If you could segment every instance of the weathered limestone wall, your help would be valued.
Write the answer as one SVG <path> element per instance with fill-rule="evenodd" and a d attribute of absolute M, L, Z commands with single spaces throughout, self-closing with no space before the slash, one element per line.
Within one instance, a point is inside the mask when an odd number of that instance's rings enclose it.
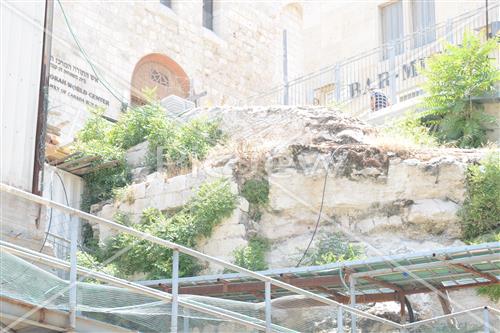
<path fill-rule="evenodd" d="M 148 175 L 144 181 L 140 178 L 124 192 L 122 199 L 94 209 L 101 216 L 111 219 L 116 212 L 127 213 L 133 223 L 138 223 L 143 210 L 150 206 L 165 211 L 177 209 L 186 203 L 202 182 L 219 177 L 230 178 L 234 192 L 239 194 L 245 173 L 250 173 L 263 165 L 270 186 L 269 205 L 265 207 L 260 221 L 251 221 L 248 214 L 248 204 L 244 198 L 232 217 L 217 227 L 211 239 L 199 241 L 200 249 L 208 254 L 231 259 L 234 248 L 245 244 L 250 235 L 260 235 L 270 240 L 272 245 L 267 257 L 270 268 L 294 266 L 309 241 L 318 216 L 326 170 L 328 169 L 321 225 L 318 236 L 340 231 L 353 242 L 358 242 L 364 246 L 367 255 L 386 255 L 461 244 L 457 213 L 464 198 L 466 167 L 481 157 L 479 152 L 440 149 L 414 152 L 391 150 L 390 147 L 379 148 L 370 144 L 373 130 L 362 123 L 325 108 L 276 108 L 251 109 L 229 108 L 211 109 L 205 112 L 221 120 L 221 127 L 233 138 L 225 147 L 221 147 L 191 173 L 170 177 L 167 172 Z M 136 166 L 141 154 L 132 148 L 129 161 Z M 109 234 L 101 229 L 100 237 L 103 241 Z M 265 152 L 260 151 L 263 143 Z"/>
<path fill-rule="evenodd" d="M 45 218 L 45 209 L 40 210 L 40 206 L 28 201 L 6 193 L 0 193 L 0 238 L 4 241 L 28 248 L 36 251 L 40 251 L 45 237 L 45 230 L 47 221 Z M 52 254 L 52 249 L 49 244 L 45 244 L 42 252 Z"/>
<path fill-rule="evenodd" d="M 234 250 L 247 244 L 250 238 L 256 235 L 269 239 L 271 247 L 265 258 L 270 268 L 294 267 L 311 239 L 318 216 L 326 173 L 328 169 L 321 222 L 312 249 L 317 245 L 317 240 L 332 233 L 341 233 L 351 242 L 362 246 L 367 256 L 378 256 L 413 252 L 462 245 L 457 215 L 465 196 L 465 172 L 468 165 L 479 160 L 484 152 L 477 150 L 440 149 L 405 150 L 399 145 L 379 147 L 373 143 L 376 131 L 359 121 L 327 108 L 306 108 L 275 107 L 271 108 L 218 108 L 198 111 L 200 116 L 210 115 L 221 120 L 221 126 L 231 139 L 223 147 L 219 147 L 192 172 L 184 175 L 171 176 L 167 172 L 150 174 L 145 178 L 138 177 L 130 189 L 131 195 L 94 209 L 99 216 L 110 218 L 119 211 L 129 214 L 134 223 L 138 222 L 143 209 L 150 206 L 166 211 L 177 209 L 187 202 L 201 182 L 219 177 L 229 178 L 233 192 L 239 195 L 240 204 L 231 216 L 216 227 L 211 238 L 198 240 L 198 251 L 229 261 L 234 260 Z M 241 197 L 242 183 L 258 170 L 269 180 L 269 204 L 264 207 L 259 221 L 252 221 L 248 202 Z M 410 297 L 417 311 L 423 317 L 443 314 L 438 301 L 432 295 L 418 295 Z M 470 298 L 473 305 L 491 304 L 484 298 L 476 297 L 474 289 L 450 294 Z M 128 159 L 136 166 L 140 155 L 137 149 L 132 149 Z M 210 264 L 203 273 L 221 273 L 223 268 Z M 102 241 L 111 234 L 102 228 L 99 232 Z M 375 307 L 373 311 L 386 311 Z"/>

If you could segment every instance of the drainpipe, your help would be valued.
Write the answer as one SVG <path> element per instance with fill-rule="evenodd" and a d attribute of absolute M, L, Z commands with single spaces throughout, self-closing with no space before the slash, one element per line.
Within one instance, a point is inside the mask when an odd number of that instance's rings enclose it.
<path fill-rule="evenodd" d="M 490 39 L 489 38 L 489 16 L 488 9 L 489 11 L 488 4 L 488 0 L 485 0 L 485 12 L 486 30 L 486 40 Z"/>
<path fill-rule="evenodd" d="M 43 171 L 45 156 L 45 141 L 47 124 L 48 96 L 49 83 L 51 48 L 52 37 L 53 15 L 54 4 L 52 0 L 45 0 L 45 6 L 43 39 L 42 50 L 42 55 L 39 90 L 37 119 L 35 143 L 34 160 L 32 187 L 32 193 L 38 195 L 42 195 Z"/>

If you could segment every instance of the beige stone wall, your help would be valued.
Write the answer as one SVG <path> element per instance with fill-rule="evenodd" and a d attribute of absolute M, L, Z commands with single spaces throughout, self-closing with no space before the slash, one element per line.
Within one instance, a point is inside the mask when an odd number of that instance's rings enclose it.
<path fill-rule="evenodd" d="M 55 4 L 51 74 L 55 76 L 51 81 L 49 113 L 49 124 L 62 128 L 62 144 L 70 142 L 76 130 L 81 127 L 88 115 L 86 106 L 87 102 L 106 107 L 108 117 L 117 118 L 120 114 L 120 98 L 129 103 L 132 75 L 135 66 L 142 57 L 154 53 L 166 55 L 182 67 L 191 80 L 194 93 L 208 92 L 201 100 L 201 105 L 221 105 L 235 103 L 268 87 L 276 85 L 281 79 L 281 31 L 279 4 L 272 2 L 215 2 L 214 15 L 214 32 L 202 27 L 202 1 L 187 2 L 173 1 L 172 9 L 166 7 L 158 1 L 108 2 L 81 2 L 62 1 L 71 28 L 100 76 L 119 98 L 117 99 L 93 78 L 95 74 L 80 52 L 67 27 L 60 7 Z M 103 100 L 83 94 L 68 86 L 67 82 L 96 95 Z"/>
<path fill-rule="evenodd" d="M 357 148 L 344 148 L 337 152 L 335 163 L 329 166 L 323 209 L 323 220 L 318 236 L 340 231 L 353 242 L 361 243 L 368 256 L 388 255 L 461 244 L 457 213 L 463 200 L 465 191 L 465 172 L 467 165 L 479 159 L 482 152 L 461 152 L 457 150 L 433 150 L 408 153 L 401 146 L 380 148 L 370 144 L 371 129 L 362 123 L 327 108 L 275 108 L 250 109 L 234 108 L 213 108 L 199 113 L 209 112 L 222 119 L 222 128 L 236 143 L 246 139 L 247 151 L 241 144 L 228 146 L 212 156 L 191 173 L 175 176 L 157 172 L 135 182 L 120 199 L 95 210 L 99 216 L 112 219 L 117 212 L 127 213 L 133 223 L 138 223 L 143 210 L 149 206 L 165 211 L 177 209 L 186 203 L 200 185 L 205 181 L 219 177 L 230 178 L 234 193 L 241 193 L 241 186 L 246 176 L 241 171 L 253 172 L 258 166 L 257 160 L 262 159 L 270 186 L 269 205 L 263 209 L 261 221 L 251 221 L 248 212 L 248 202 L 240 197 L 240 204 L 231 217 L 215 228 L 212 237 L 198 241 L 199 249 L 205 253 L 231 261 L 235 249 L 246 244 L 251 235 L 260 235 L 270 240 L 271 248 L 266 258 L 271 268 L 293 267 L 308 243 L 315 226 L 322 197 L 321 191 L 329 158 L 340 144 L 362 144 Z M 101 242 L 111 234 L 102 228 L 99 232 Z M 257 151 L 261 145 L 266 148 L 264 153 Z M 220 271 L 220 267 L 211 267 L 209 271 Z M 385 241 L 390 236 L 392 241 Z"/>
<path fill-rule="evenodd" d="M 4 241 L 28 248 L 37 251 L 41 251 L 44 244 L 42 253 L 53 254 L 52 248 L 49 243 L 44 243 L 46 226 L 48 222 L 45 209 L 36 204 L 9 194 L 1 193 L 0 226 L 0 239 Z"/>
<path fill-rule="evenodd" d="M 377 0 L 375 1 L 354 1 L 350 2 L 338 1 L 305 2 L 304 17 L 304 46 L 305 58 L 304 69 L 306 73 L 333 64 L 343 59 L 354 56 L 377 47 L 382 43 L 380 8 L 392 1 L 386 0 Z M 483 6 L 485 2 L 461 0 L 457 1 L 435 0 L 436 23 L 444 22 L 449 19 Z M 405 35 L 412 32 L 411 17 L 411 1 L 403 1 L 404 31 Z"/>
<path fill-rule="evenodd" d="M 408 151 L 397 145 L 380 147 L 370 143 L 375 131 L 360 121 L 348 118 L 343 114 L 327 108 L 286 107 L 252 108 L 225 108 L 199 110 L 200 115 L 208 113 L 220 118 L 222 127 L 230 138 L 225 147 L 219 147 L 211 153 L 210 157 L 190 173 L 174 176 L 164 173 L 155 173 L 136 179 L 136 183 L 130 186 L 131 195 L 95 209 L 97 215 L 110 219 L 118 211 L 127 212 L 134 223 L 138 222 L 143 209 L 150 206 L 166 211 L 176 210 L 187 202 L 202 182 L 222 176 L 230 180 L 232 190 L 239 196 L 239 204 L 231 216 L 215 227 L 211 237 L 198 240 L 197 249 L 204 253 L 232 262 L 235 249 L 245 246 L 250 238 L 256 235 L 269 239 L 271 246 L 265 257 L 270 268 L 295 267 L 313 234 L 321 201 L 326 168 L 328 172 L 321 223 L 310 251 L 315 249 L 321 237 L 340 232 L 351 242 L 362 246 L 367 257 L 417 252 L 464 244 L 460 239 L 460 227 L 457 215 L 464 199 L 465 189 L 465 172 L 468 165 L 477 161 L 485 152 L 480 150 L 434 149 Z M 259 221 L 252 220 L 248 202 L 241 197 L 242 183 L 262 164 L 270 186 L 269 204 L 261 210 L 262 216 Z M 413 307 L 424 318 L 441 315 L 442 311 L 436 298 L 430 295 L 411 296 Z M 486 298 L 476 296 L 474 290 L 450 293 L 453 301 L 467 296 L 467 307 L 491 305 Z M 304 320 L 303 316 L 319 312 L 323 308 L 314 308 L 311 313 L 301 310 L 300 315 L 293 312 L 285 313 L 290 323 Z M 221 273 L 223 268 L 212 263 L 202 273 Z M 138 151 L 132 148 L 130 161 L 140 169 Z M 96 228 L 102 241 L 111 235 L 107 230 Z M 399 307 L 393 304 L 396 310 L 379 309 L 381 313 L 400 311 Z M 329 167 L 327 161 L 335 150 L 337 155 Z"/>

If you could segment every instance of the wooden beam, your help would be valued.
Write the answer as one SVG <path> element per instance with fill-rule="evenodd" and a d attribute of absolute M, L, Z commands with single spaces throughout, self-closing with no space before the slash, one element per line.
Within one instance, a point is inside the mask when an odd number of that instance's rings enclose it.
<path fill-rule="evenodd" d="M 482 277 L 493 282 L 499 282 L 499 281 L 496 276 L 493 275 L 485 272 L 482 272 L 476 269 L 471 266 L 459 263 L 455 263 L 457 264 L 449 264 L 449 266 L 458 268 L 462 270 L 466 271 L 477 276 Z"/>
<path fill-rule="evenodd" d="M 324 292 L 330 295 L 332 297 L 328 297 L 335 300 L 336 301 L 341 302 L 345 300 L 343 299 L 348 297 L 333 290 L 331 290 L 323 286 L 320 286 L 315 288 L 318 290 Z"/>
<path fill-rule="evenodd" d="M 253 293 L 254 291 L 261 292 L 264 290 L 264 282 L 260 281 L 254 281 L 250 282 L 230 282 L 225 285 L 219 281 L 212 284 L 208 284 L 189 286 L 179 286 L 179 294 L 208 295 L 221 295 L 225 293 L 243 293 L 241 292 Z M 289 284 L 302 288 L 315 288 L 319 286 L 337 285 L 341 283 L 340 278 L 334 274 L 330 276 L 320 276 L 308 278 L 289 278 Z M 170 286 L 161 283 L 160 287 L 164 290 L 169 290 Z M 272 286 L 273 291 L 279 288 L 275 286 Z"/>
<path fill-rule="evenodd" d="M 404 295 L 400 295 L 399 301 L 400 303 L 400 323 L 402 323 L 402 325 L 405 321 L 406 310 L 405 303 L 405 297 Z"/>
<path fill-rule="evenodd" d="M 185 294 L 211 296 L 228 297 L 232 294 L 245 294 L 255 296 L 260 295 L 264 289 L 264 282 L 259 281 L 245 282 L 230 282 L 225 286 L 220 282 L 216 282 L 210 284 L 179 286 L 179 294 Z M 401 296 L 424 293 L 431 293 L 435 291 L 427 287 L 408 289 L 402 290 L 395 285 L 388 286 L 386 282 L 375 280 L 379 283 L 383 283 L 386 288 L 393 289 L 398 288 L 399 290 L 392 293 L 364 294 L 356 295 L 356 303 L 361 304 L 392 301 L 401 302 Z M 320 290 L 324 291 L 328 290 L 327 286 L 334 286 L 340 284 L 339 278 L 336 274 L 335 276 L 319 276 L 308 278 L 290 278 L 290 284 L 303 288 L 311 290 Z M 488 281 L 469 284 L 444 287 L 440 285 L 431 286 L 441 291 L 450 291 L 491 285 L 499 283 Z M 349 304 L 349 297 L 339 293 L 333 294 L 328 298 L 344 304 Z M 159 288 L 169 293 L 171 286 L 164 284 L 160 284 Z M 272 285 L 272 291 L 281 290 L 281 288 Z M 322 306 L 319 302 L 314 303 L 312 299 L 309 300 L 317 306 Z"/>
<path fill-rule="evenodd" d="M 448 294 L 446 291 L 447 290 L 440 290 L 440 293 L 437 293 L 438 299 L 440 303 L 444 314 L 446 315 L 452 313 L 452 309 Z M 446 297 L 443 296 L 443 294 L 446 294 Z"/>

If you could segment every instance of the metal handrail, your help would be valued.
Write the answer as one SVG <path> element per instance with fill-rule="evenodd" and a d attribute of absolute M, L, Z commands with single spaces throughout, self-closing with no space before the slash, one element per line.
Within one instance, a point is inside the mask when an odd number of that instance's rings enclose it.
<path fill-rule="evenodd" d="M 410 328 L 422 325 L 426 323 L 433 322 L 443 319 L 455 317 L 455 316 L 472 312 L 480 310 L 484 310 L 486 308 L 490 308 L 488 307 L 477 307 L 473 308 L 448 314 L 439 316 L 410 323 L 405 324 L 405 328 Z"/>
<path fill-rule="evenodd" d="M 343 66 L 361 59 L 369 55 L 379 53 L 383 50 L 391 46 L 392 42 L 390 43 L 385 43 L 373 48 L 344 59 L 338 62 L 338 65 Z M 417 36 L 429 31 L 433 31 L 439 28 L 445 27 L 449 22 L 441 22 L 422 30 L 408 34 L 407 34 L 401 38 L 395 40 L 394 43 L 401 43 L 405 41 L 411 41 Z M 464 21 L 484 12 L 486 6 L 483 6 L 475 10 L 462 14 L 451 19 L 450 21 L 453 25 Z M 326 71 L 333 70 L 337 64 L 329 65 L 317 70 L 302 76 L 293 79 L 288 82 L 289 84 L 293 84 L 304 79 L 320 74 Z M 496 4 L 488 7 L 488 10 L 494 10 L 500 7 L 500 4 Z M 279 86 L 272 89 L 277 89 Z"/>
<path fill-rule="evenodd" d="M 172 302 L 172 295 L 168 293 L 139 285 L 139 284 L 114 277 L 110 275 L 78 266 L 77 269 L 78 273 L 87 277 L 91 277 L 107 283 L 133 291 L 143 295 L 148 296 L 164 301 Z M 15 255 L 35 262 L 39 262 L 54 268 L 69 270 L 71 265 L 65 261 L 31 250 L 0 240 L 0 249 Z M 202 307 L 179 299 L 178 303 L 184 307 L 218 317 L 222 319 L 233 321 L 249 327 L 264 330 L 265 326 L 255 323 L 251 321 L 238 318 L 232 315 Z M 225 312 L 231 312 L 225 309 L 224 309 Z M 261 320 L 256 319 L 257 321 L 262 322 Z"/>
<path fill-rule="evenodd" d="M 347 79 L 355 79 L 362 67 L 363 73 L 369 74 L 380 66 L 390 73 L 390 82 L 387 86 L 390 90 L 391 103 L 396 105 L 398 97 L 404 99 L 411 98 L 404 94 L 413 95 L 412 91 L 419 87 L 419 79 L 408 81 L 410 85 L 406 82 L 396 83 L 395 64 L 399 67 L 401 62 L 410 55 L 427 56 L 436 52 L 440 47 L 440 40 L 457 41 L 461 39 L 459 35 L 469 27 L 473 29 L 479 28 L 478 21 L 483 22 L 482 14 L 485 9 L 485 5 L 479 8 L 462 14 L 424 29 L 405 35 L 398 39 L 354 55 L 306 74 L 294 78 L 284 83 L 259 92 L 252 95 L 240 104 L 259 104 L 263 102 L 275 102 L 289 104 L 283 99 L 286 94 L 293 104 L 305 104 L 316 103 L 315 91 L 331 83 L 335 86 L 334 94 L 336 103 L 343 103 L 345 108 L 348 103 L 354 114 L 368 108 L 369 104 L 365 94 L 349 96 L 350 83 L 341 81 L 343 76 L 347 74 Z M 500 8 L 500 3 L 496 3 L 488 7 L 492 17 L 497 17 L 496 9 Z M 421 44 L 417 42 L 420 38 L 424 38 L 430 32 L 435 32 L 431 40 L 426 41 Z M 365 66 L 374 57 L 378 57 L 376 61 Z M 325 98 L 320 91 L 319 96 Z M 344 73 L 339 75 L 337 80 L 337 73 Z M 395 52 L 396 49 L 401 51 Z"/>
<path fill-rule="evenodd" d="M 87 277 L 91 277 L 118 287 L 124 288 L 143 295 L 158 299 L 162 301 L 172 301 L 172 295 L 168 293 L 146 287 L 140 284 L 114 277 L 105 273 L 98 272 L 82 267 L 78 266 L 78 273 Z M 67 262 L 36 251 L 30 250 L 14 244 L 0 240 L 0 249 L 16 256 L 24 258 L 33 262 L 41 263 L 54 268 L 69 270 L 70 266 Z M 257 318 L 249 317 L 239 313 L 235 313 L 226 309 L 220 309 L 223 311 L 219 311 L 209 308 L 205 308 L 201 302 L 199 306 L 188 301 L 179 300 L 179 304 L 186 308 L 201 312 L 238 323 L 248 327 L 264 330 L 266 328 L 262 324 L 264 321 Z M 500 310 L 489 306 L 478 307 L 422 320 L 402 325 L 402 329 L 414 328 L 428 323 L 432 323 L 441 319 L 452 318 L 464 314 L 482 310 L 492 311 L 500 316 Z M 295 331 L 273 324 L 274 328 L 278 328 L 286 332 L 293 332 Z M 242 318 L 248 317 L 248 320 Z"/>
<path fill-rule="evenodd" d="M 67 213 L 72 216 L 76 216 L 88 221 L 103 225 L 115 230 L 129 234 L 143 240 L 146 240 L 171 249 L 194 257 L 199 259 L 218 264 L 228 269 L 242 273 L 261 281 L 290 291 L 302 296 L 313 299 L 321 303 L 341 308 L 352 314 L 356 315 L 388 325 L 398 329 L 403 328 L 403 325 L 391 321 L 365 312 L 350 306 L 337 302 L 333 300 L 264 275 L 249 270 L 184 246 L 157 237 L 117 223 L 76 209 L 42 197 L 33 194 L 0 182 L 0 192 L 6 193 L 49 207 L 57 209 Z"/>

